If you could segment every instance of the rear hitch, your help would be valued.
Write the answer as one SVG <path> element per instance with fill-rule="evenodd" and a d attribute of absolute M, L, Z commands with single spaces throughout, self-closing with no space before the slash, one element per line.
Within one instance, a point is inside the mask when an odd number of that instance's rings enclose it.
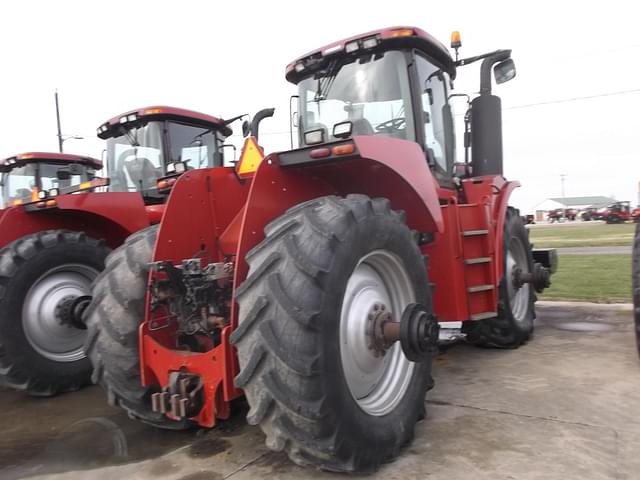
<path fill-rule="evenodd" d="M 384 304 L 375 303 L 368 315 L 369 325 L 367 334 L 369 338 L 369 348 L 376 357 L 384 356 L 389 348 L 391 348 L 396 341 L 400 341 L 401 347 L 408 360 L 415 362 L 421 362 L 436 354 L 438 349 L 437 345 L 439 336 L 439 325 L 434 315 L 430 314 L 423 305 L 415 303 L 407 305 L 399 322 L 394 320 L 391 313 Z"/>
<path fill-rule="evenodd" d="M 169 376 L 169 384 L 160 392 L 152 394 L 151 398 L 153 411 L 177 419 L 182 419 L 195 416 L 200 410 L 204 404 L 203 391 L 203 384 L 201 376 L 184 372 L 172 372 Z"/>

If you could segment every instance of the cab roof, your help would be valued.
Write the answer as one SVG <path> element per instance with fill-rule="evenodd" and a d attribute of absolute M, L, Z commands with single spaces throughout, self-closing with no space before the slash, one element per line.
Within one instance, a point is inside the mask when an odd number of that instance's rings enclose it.
<path fill-rule="evenodd" d="M 287 65 L 285 76 L 289 82 L 296 83 L 324 66 L 326 60 L 345 55 L 360 55 L 366 51 L 380 51 L 404 48 L 415 48 L 424 52 L 441 64 L 442 68 L 453 78 L 455 77 L 455 63 L 447 48 L 430 34 L 416 27 L 408 26 L 396 26 L 371 31 L 354 36 L 332 43 L 303 55 Z M 360 40 L 360 48 L 352 53 L 348 52 L 346 46 Z M 375 47 L 366 48 L 362 45 L 362 41 L 376 38 Z"/>
<path fill-rule="evenodd" d="M 27 163 L 36 163 L 40 162 L 57 163 L 76 163 L 88 166 L 97 170 L 102 169 L 103 165 L 102 161 L 92 157 L 71 154 L 47 152 L 27 152 L 15 155 L 0 160 L 0 171 L 4 172 L 8 171 L 16 165 L 21 165 Z"/>
<path fill-rule="evenodd" d="M 167 106 L 150 106 L 132 110 L 116 116 L 110 119 L 98 128 L 98 137 L 104 139 L 119 135 L 121 134 L 119 126 L 132 124 L 136 125 L 148 120 L 175 120 L 185 123 L 219 130 L 225 136 L 230 136 L 233 132 L 231 128 L 221 119 L 216 117 L 198 112 L 185 109 Z"/>

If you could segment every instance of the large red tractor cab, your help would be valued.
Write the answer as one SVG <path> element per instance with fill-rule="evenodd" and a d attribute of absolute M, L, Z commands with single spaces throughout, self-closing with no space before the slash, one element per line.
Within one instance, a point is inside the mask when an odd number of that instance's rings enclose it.
<path fill-rule="evenodd" d="M 210 427 L 229 416 L 231 401 L 244 394 L 250 407 L 246 420 L 263 428 L 269 448 L 286 452 L 294 462 L 333 471 L 369 471 L 394 458 L 413 436 L 415 423 L 424 417 L 425 392 L 432 387 L 431 362 L 438 345 L 439 321 L 459 321 L 469 343 L 486 347 L 515 348 L 527 341 L 533 332 L 536 294 L 548 286 L 557 261 L 554 250 L 533 251 L 518 210 L 508 206 L 510 194 L 519 184 L 503 177 L 500 98 L 492 94 L 492 72 L 498 84 L 513 78 L 516 71 L 508 49 L 458 60 L 459 36 L 453 37 L 456 59 L 434 37 L 415 27 L 395 27 L 361 34 L 312 51 L 288 65 L 285 78 L 298 87 L 298 149 L 268 155 L 242 180 L 235 169 L 219 167 L 185 172 L 174 184 L 161 223 L 134 235 L 107 259 L 107 272 L 95 284 L 93 302 L 89 308 L 87 353 L 94 365 L 94 379 L 106 389 L 110 401 L 146 423 L 164 428 Z M 453 114 L 449 103 L 453 81 L 460 66 L 481 60 L 480 95 L 470 102 L 465 135 L 466 162 L 456 162 Z"/>
<path fill-rule="evenodd" d="M 163 106 L 154 106 L 131 111 L 113 118 L 98 128 L 98 135 L 106 141 L 106 166 L 99 160 L 75 155 L 32 153 L 18 155 L 0 162 L 2 185 L 2 209 L 0 213 L 0 364 L 0 383 L 36 395 L 48 395 L 76 389 L 90 382 L 91 366 L 83 351 L 86 332 L 82 317 L 90 299 L 90 285 L 104 266 L 104 260 L 110 250 L 120 246 L 130 234 L 161 221 L 164 205 L 173 184 L 182 172 L 222 165 L 224 139 L 233 133 L 228 125 L 237 119 L 223 120 L 193 111 Z M 255 116 L 252 125 L 256 133 L 259 120 L 270 114 L 268 110 Z M 110 181 L 94 176 L 104 166 L 110 177 Z"/>

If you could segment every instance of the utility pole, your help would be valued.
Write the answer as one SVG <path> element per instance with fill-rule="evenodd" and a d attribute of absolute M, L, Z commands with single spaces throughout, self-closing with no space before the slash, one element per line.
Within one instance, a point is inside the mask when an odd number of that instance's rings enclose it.
<path fill-rule="evenodd" d="M 61 132 L 61 127 L 59 107 L 58 92 L 56 88 L 55 93 L 55 104 L 56 108 L 57 128 L 57 133 L 59 148 L 59 152 L 63 154 L 63 140 Z"/>
<path fill-rule="evenodd" d="M 564 198 L 565 198 L 565 178 L 568 176 L 565 174 L 560 174 L 561 184 L 561 197 Z"/>

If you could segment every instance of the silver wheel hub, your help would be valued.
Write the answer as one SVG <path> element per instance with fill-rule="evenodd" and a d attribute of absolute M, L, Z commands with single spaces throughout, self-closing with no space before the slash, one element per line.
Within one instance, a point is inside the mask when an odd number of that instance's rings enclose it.
<path fill-rule="evenodd" d="M 512 237 L 510 240 L 506 260 L 507 288 L 510 307 L 513 318 L 518 322 L 522 322 L 526 320 L 529 305 L 530 291 L 531 286 L 530 283 L 523 283 L 519 279 L 522 275 L 531 273 L 529 268 L 528 255 L 526 248 L 518 238 Z"/>
<path fill-rule="evenodd" d="M 98 274 L 97 270 L 83 264 L 67 264 L 53 268 L 40 277 L 30 288 L 25 298 L 22 311 L 22 324 L 24 333 L 32 348 L 47 359 L 58 362 L 74 362 L 85 357 L 82 347 L 86 335 L 86 331 L 62 323 L 59 313 L 59 306 L 71 298 L 90 294 L 91 283 Z"/>
<path fill-rule="evenodd" d="M 407 304 L 416 300 L 413 286 L 402 262 L 396 255 L 384 250 L 378 250 L 368 254 L 361 259 L 347 282 L 340 317 L 340 348 L 341 362 L 346 382 L 353 397 L 362 410 L 371 415 L 382 416 L 393 410 L 404 397 L 410 382 L 415 364 L 409 361 L 403 353 L 399 342 L 394 342 L 383 356 L 372 347 L 371 336 L 371 312 L 375 310 L 375 305 L 382 306 L 394 316 L 399 318 Z"/>

